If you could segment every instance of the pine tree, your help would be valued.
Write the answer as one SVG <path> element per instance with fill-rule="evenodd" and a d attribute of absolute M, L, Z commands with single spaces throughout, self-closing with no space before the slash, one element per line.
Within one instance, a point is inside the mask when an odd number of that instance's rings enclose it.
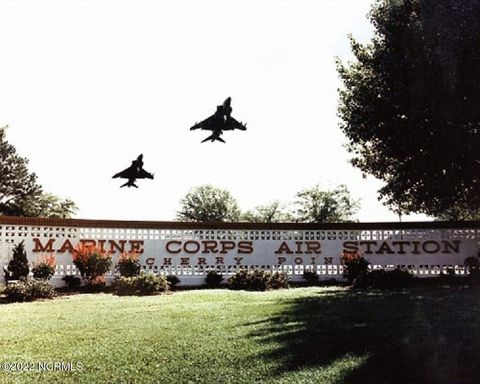
<path fill-rule="evenodd" d="M 22 280 L 26 279 L 29 273 L 29 266 L 26 252 L 24 246 L 24 242 L 22 241 L 14 247 L 13 252 L 13 256 L 9 263 L 4 277 L 8 280 Z"/>

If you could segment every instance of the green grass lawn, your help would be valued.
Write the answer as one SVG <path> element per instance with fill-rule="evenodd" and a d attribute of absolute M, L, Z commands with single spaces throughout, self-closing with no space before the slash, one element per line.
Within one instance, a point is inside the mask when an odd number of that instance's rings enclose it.
<path fill-rule="evenodd" d="M 450 384 L 480 383 L 480 289 L 426 288 L 392 292 L 381 291 L 357 292 L 333 287 L 328 288 L 302 288 L 261 293 L 214 290 L 184 291 L 165 296 L 143 297 L 118 297 L 108 294 L 85 294 L 63 297 L 48 301 L 0 305 L 0 361 L 40 362 L 80 362 L 84 368 L 79 372 L 0 372 L 0 383 L 262 383 L 446 383 Z"/>

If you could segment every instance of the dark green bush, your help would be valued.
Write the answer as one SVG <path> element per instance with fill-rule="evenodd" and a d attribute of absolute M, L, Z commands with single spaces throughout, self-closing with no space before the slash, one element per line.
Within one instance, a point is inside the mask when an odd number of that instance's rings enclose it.
<path fill-rule="evenodd" d="M 288 288 L 288 276 L 283 273 L 276 273 L 272 274 L 260 269 L 256 269 L 251 271 L 241 270 L 236 273 L 228 279 L 229 288 L 235 290 L 264 291 L 269 289 Z"/>
<path fill-rule="evenodd" d="M 478 269 L 475 269 L 471 270 L 468 276 L 468 283 L 473 286 L 480 286 L 480 270 Z"/>
<path fill-rule="evenodd" d="M 264 291 L 268 288 L 268 284 L 269 278 L 270 277 L 269 273 L 263 270 L 259 269 L 255 269 L 255 270 L 249 272 L 249 279 L 248 277 L 249 285 L 249 289 L 255 291 Z"/>
<path fill-rule="evenodd" d="M 249 286 L 249 272 L 245 269 L 241 269 L 233 275 L 228 279 L 229 288 L 235 290 L 248 290 Z"/>
<path fill-rule="evenodd" d="M 66 284 L 66 286 L 70 289 L 75 289 L 81 286 L 81 280 L 79 277 L 71 275 L 67 275 L 62 278 L 62 279 Z"/>
<path fill-rule="evenodd" d="M 136 295 L 137 293 L 135 277 L 127 277 L 121 276 L 114 281 L 112 285 L 113 291 L 113 293 L 119 296 L 121 296 Z"/>
<path fill-rule="evenodd" d="M 180 283 L 180 279 L 177 276 L 173 275 L 168 275 L 166 278 L 169 284 L 172 289 L 178 284 Z"/>
<path fill-rule="evenodd" d="M 47 282 L 46 281 L 36 280 L 31 280 L 27 283 L 30 283 L 31 290 L 31 294 L 34 299 L 45 298 L 51 298 L 55 296 L 55 291 L 53 286 Z"/>
<path fill-rule="evenodd" d="M 222 274 L 216 271 L 209 271 L 206 276 L 205 280 L 208 287 L 213 288 L 219 287 L 224 278 Z"/>
<path fill-rule="evenodd" d="M 28 286 L 26 281 L 20 281 L 16 283 L 12 283 L 8 284 L 4 292 L 4 293 L 8 302 L 16 302 L 31 301 L 32 299 L 30 292 L 30 287 Z"/>
<path fill-rule="evenodd" d="M 51 266 L 45 263 L 40 263 L 42 264 L 35 265 L 32 269 L 33 277 L 38 280 L 48 280 L 54 275 L 55 271 L 55 269 Z"/>
<path fill-rule="evenodd" d="M 282 289 L 289 288 L 289 278 L 287 274 L 283 272 L 276 272 L 271 274 L 270 273 L 267 284 L 267 289 Z"/>
<path fill-rule="evenodd" d="M 475 286 L 480 286 L 480 262 L 478 258 L 479 257 L 467 257 L 464 262 L 464 266 L 465 266 L 468 273 L 468 281 L 470 285 Z"/>
<path fill-rule="evenodd" d="M 413 286 L 415 282 L 415 278 L 412 274 L 404 270 L 396 269 L 390 271 L 380 270 L 376 270 L 368 272 L 363 272 L 354 280 L 353 285 L 354 288 L 363 288 L 386 289 L 394 289 L 407 288 Z"/>
<path fill-rule="evenodd" d="M 252 271 L 241 270 L 234 275 L 229 278 L 230 288 L 236 290 L 264 291 L 267 289 L 269 275 L 266 271 L 256 269 Z"/>
<path fill-rule="evenodd" d="M 24 242 L 22 241 L 14 247 L 13 252 L 13 258 L 9 261 L 8 266 L 4 271 L 5 273 L 5 280 L 26 280 L 30 270 L 26 252 L 24 248 Z"/>
<path fill-rule="evenodd" d="M 143 273 L 138 276 L 128 277 L 121 277 L 115 280 L 112 286 L 114 294 L 121 296 L 122 295 L 153 295 L 168 292 L 169 290 L 169 284 L 166 277 L 147 273 Z"/>
<path fill-rule="evenodd" d="M 314 286 L 318 284 L 319 282 L 319 278 L 318 274 L 315 271 L 307 270 L 303 272 L 303 278 L 306 282 L 308 286 Z"/>
<path fill-rule="evenodd" d="M 455 270 L 452 268 L 447 268 L 446 273 L 443 272 L 443 271 L 439 274 L 438 278 L 442 284 L 444 284 L 448 285 L 454 283 L 457 278 L 455 274 Z"/>
<path fill-rule="evenodd" d="M 146 273 L 140 275 L 135 277 L 136 281 L 137 290 L 140 295 L 151 295 L 169 291 L 169 284 L 166 278 L 167 277 Z"/>
<path fill-rule="evenodd" d="M 32 301 L 37 299 L 46 298 L 50 298 L 54 297 L 55 293 L 54 289 L 52 285 L 45 281 L 37 280 L 30 280 L 26 281 L 20 281 L 16 283 L 8 284 L 4 291 L 7 301 L 12 302 L 17 302 Z"/>
<path fill-rule="evenodd" d="M 469 273 L 476 271 L 480 269 L 480 262 L 478 258 L 476 257 L 467 257 L 464 261 L 464 265 Z"/>
<path fill-rule="evenodd" d="M 355 278 L 352 284 L 353 288 L 362 289 L 368 288 L 371 286 L 372 282 L 372 277 L 371 273 L 367 271 L 363 271 Z"/>

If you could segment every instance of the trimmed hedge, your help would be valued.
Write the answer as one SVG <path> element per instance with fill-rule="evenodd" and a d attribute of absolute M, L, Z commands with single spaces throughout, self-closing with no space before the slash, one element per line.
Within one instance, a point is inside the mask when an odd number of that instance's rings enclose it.
<path fill-rule="evenodd" d="M 214 288 L 219 287 L 224 278 L 222 274 L 216 271 L 209 271 L 206 276 L 205 281 L 208 287 L 210 288 Z"/>
<path fill-rule="evenodd" d="M 82 281 L 80 280 L 82 279 L 77 276 L 71 275 L 67 275 L 62 278 L 68 288 L 71 289 L 75 289 L 81 286 Z"/>
<path fill-rule="evenodd" d="M 47 281 L 48 280 L 54 275 L 55 271 L 54 267 L 45 263 L 41 263 L 37 265 L 35 265 L 32 269 L 33 277 L 38 280 L 43 280 Z"/>
<path fill-rule="evenodd" d="M 21 281 L 14 283 L 8 284 L 4 291 L 5 296 L 7 301 L 12 302 L 18 302 L 33 301 L 38 299 L 42 299 L 51 298 L 55 296 L 55 291 L 52 285 L 45 281 L 39 280 L 30 280 L 26 281 Z"/>
<path fill-rule="evenodd" d="M 318 285 L 319 281 L 319 277 L 317 273 L 315 271 L 307 270 L 303 272 L 303 278 L 306 282 L 308 286 L 314 286 Z"/>
<path fill-rule="evenodd" d="M 130 295 L 154 295 L 168 292 L 170 288 L 170 285 L 166 277 L 147 273 L 143 273 L 138 276 L 128 277 L 121 277 L 115 280 L 112 286 L 114 294 L 121 296 Z"/>
<path fill-rule="evenodd" d="M 353 288 L 393 289 L 409 288 L 413 286 L 415 282 L 415 278 L 412 274 L 404 270 L 396 269 L 391 271 L 381 270 L 377 270 L 366 272 L 362 272 L 353 282 Z"/>
<path fill-rule="evenodd" d="M 262 291 L 272 289 L 289 288 L 289 277 L 284 273 L 277 272 L 272 274 L 263 270 L 256 269 L 251 271 L 241 270 L 236 273 L 228 279 L 229 288 L 235 290 Z"/>

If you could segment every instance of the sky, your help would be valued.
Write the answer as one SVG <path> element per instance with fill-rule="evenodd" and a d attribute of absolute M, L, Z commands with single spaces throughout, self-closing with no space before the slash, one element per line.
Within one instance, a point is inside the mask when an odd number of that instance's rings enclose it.
<path fill-rule="evenodd" d="M 347 35 L 351 33 L 362 42 L 368 41 L 374 31 L 366 16 L 374 0 L 283 0 L 109 1 L 6 1 L 0 3 L 0 126 L 8 124 L 7 139 L 28 162 L 45 191 L 73 199 L 79 207 L 77 218 L 131 220 L 173 220 L 180 207 L 180 200 L 193 187 L 208 183 L 229 190 L 244 211 L 274 201 L 293 202 L 298 191 L 318 184 L 327 189 L 346 183 L 353 198 L 360 200 L 361 208 L 356 218 L 362 221 L 398 221 L 398 217 L 379 202 L 377 191 L 383 184 L 372 177 L 363 178 L 361 172 L 348 163 L 350 156 L 344 146 L 348 141 L 339 128 L 337 113 L 339 80 L 334 59 L 352 60 Z M 189 131 L 193 124 L 206 118 L 230 95 L 234 118 L 247 123 L 247 131 L 225 132 L 226 143 L 199 143 L 210 134 L 205 131 Z M 141 152 L 144 156 L 144 169 L 155 174 L 155 180 L 138 180 L 139 189 L 118 187 L 124 182 L 111 176 L 128 167 Z M 402 220 L 425 220 L 424 215 L 409 215 Z"/>

